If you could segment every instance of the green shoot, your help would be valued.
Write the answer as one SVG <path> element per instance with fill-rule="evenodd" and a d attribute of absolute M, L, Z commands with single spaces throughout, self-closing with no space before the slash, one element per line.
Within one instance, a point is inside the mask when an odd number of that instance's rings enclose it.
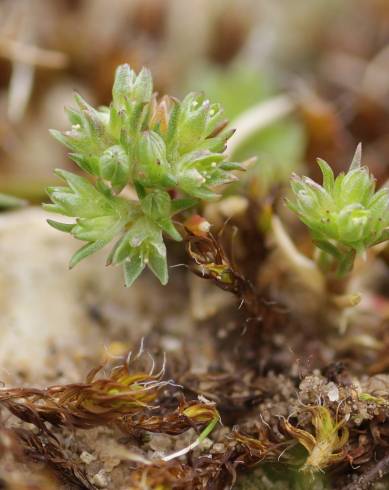
<path fill-rule="evenodd" d="M 151 73 L 145 68 L 137 76 L 127 64 L 117 68 L 112 94 L 113 99 L 110 107 L 94 109 L 79 95 L 74 96 L 78 108 L 66 110 L 72 126 L 70 130 L 63 132 L 53 130 L 52 135 L 71 150 L 70 157 L 90 179 L 60 169 L 55 172 L 67 185 L 48 188 L 52 203 L 44 206 L 49 211 L 73 218 L 71 224 L 48 220 L 49 224 L 58 230 L 69 233 L 86 244 L 71 258 L 70 267 L 116 240 L 108 258 L 107 264 L 123 264 L 126 286 L 131 286 L 147 265 L 163 285 L 169 280 L 164 234 L 179 242 L 182 238 L 172 220 L 173 216 L 203 200 L 213 200 L 219 197 L 214 187 L 237 179 L 231 171 L 243 169 L 241 165 L 226 161 L 224 153 L 226 143 L 233 131 L 227 130 L 222 108 L 217 104 L 211 104 L 202 94 L 190 93 L 182 102 L 168 95 L 158 99 L 154 93 Z M 131 188 L 134 196 L 129 198 Z"/>
<path fill-rule="evenodd" d="M 368 248 L 383 242 L 389 239 L 389 188 L 384 187 L 377 191 L 375 180 L 366 167 L 361 166 L 361 149 L 359 145 L 353 160 L 347 173 L 341 173 L 335 178 L 331 167 L 322 159 L 317 160 L 323 175 L 323 184 L 320 185 L 307 177 L 292 176 L 291 185 L 295 198 L 295 202 L 287 201 L 288 207 L 297 214 L 300 220 L 308 227 L 315 244 L 323 253 L 320 260 L 320 265 L 324 268 L 329 268 L 334 262 L 339 278 L 351 271 L 356 255 L 364 254 Z"/>

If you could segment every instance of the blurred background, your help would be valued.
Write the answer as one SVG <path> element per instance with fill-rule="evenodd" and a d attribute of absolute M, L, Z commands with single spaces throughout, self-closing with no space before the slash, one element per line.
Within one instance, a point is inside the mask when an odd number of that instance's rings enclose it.
<path fill-rule="evenodd" d="M 70 104 L 75 89 L 93 104 L 108 104 L 115 66 L 126 61 L 136 70 L 145 65 L 152 69 L 157 92 L 180 96 L 188 90 L 205 90 L 211 99 L 223 103 L 228 117 L 240 128 L 248 127 L 230 149 L 238 158 L 254 155 L 259 159 L 246 177 L 244 185 L 253 198 L 264 194 L 270 186 L 282 184 L 292 171 L 302 166 L 315 177 L 314 159 L 318 156 L 328 160 L 339 170 L 347 166 L 357 142 L 363 141 L 365 160 L 381 182 L 389 176 L 389 2 L 384 0 L 57 0 L 0 0 L 0 190 L 38 203 L 45 198 L 44 188 L 53 181 L 52 168 L 74 165 L 66 159 L 65 150 L 48 135 L 48 128 L 66 128 L 63 106 Z"/>

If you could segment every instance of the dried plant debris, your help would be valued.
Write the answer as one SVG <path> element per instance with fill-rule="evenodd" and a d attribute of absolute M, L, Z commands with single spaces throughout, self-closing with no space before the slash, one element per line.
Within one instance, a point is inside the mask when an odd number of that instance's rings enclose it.
<path fill-rule="evenodd" d="M 62 481 L 76 485 L 80 488 L 87 490 L 92 490 L 94 487 L 90 482 L 78 461 L 72 459 L 67 451 L 52 437 L 43 437 L 35 434 L 31 431 L 19 428 L 15 430 L 25 454 L 26 458 L 35 462 L 44 463 L 47 467 L 55 472 Z"/>
<path fill-rule="evenodd" d="M 83 428 L 90 428 L 101 425 L 113 423 L 123 417 L 136 414 L 148 407 L 157 399 L 158 393 L 170 382 L 161 380 L 163 370 L 156 374 L 143 372 L 131 373 L 128 360 L 122 364 L 112 367 L 106 376 L 97 374 L 102 372 L 102 366 L 95 368 L 88 374 L 84 383 L 52 386 L 45 389 L 23 388 L 2 389 L 0 393 L 0 404 L 22 420 L 33 424 L 44 431 L 46 421 L 55 426 L 63 426 Z"/>
<path fill-rule="evenodd" d="M 80 458 L 80 430 L 102 427 L 111 431 L 111 437 L 127 437 L 120 443 L 126 450 L 126 456 L 118 456 L 127 477 L 125 488 L 210 489 L 232 488 L 240 474 L 254 465 L 282 464 L 293 472 L 297 469 L 312 475 L 343 466 L 348 474 L 357 465 L 363 476 L 366 464 L 372 482 L 379 474 L 369 467 L 373 452 L 381 449 L 385 457 L 389 434 L 385 421 L 389 414 L 388 395 L 374 389 L 373 380 L 360 387 L 338 385 L 318 375 L 305 378 L 296 388 L 295 395 L 291 397 L 291 390 L 284 390 L 284 397 L 280 397 L 282 378 L 273 378 L 273 388 L 264 386 L 258 407 L 253 410 L 247 409 L 238 426 L 217 424 L 224 418 L 225 408 L 219 414 L 218 405 L 204 398 L 185 400 L 181 387 L 164 379 L 164 369 L 157 373 L 139 370 L 138 359 L 128 362 L 128 358 L 115 366 L 95 369 L 87 376 L 85 383 L 55 386 L 44 389 L 22 388 L 2 388 L 0 395 L 0 406 L 9 410 L 13 414 L 0 433 L 1 452 L 3 459 L 8 454 L 25 464 L 41 463 L 61 481 L 82 488 L 98 488 L 103 479 L 95 477 L 103 467 L 96 456 Z M 187 433 L 190 438 L 183 439 L 178 450 L 171 449 L 150 453 L 147 434 L 162 433 L 173 441 Z M 319 392 L 322 403 L 311 403 Z M 177 407 L 171 408 L 172 396 L 178 400 Z M 197 438 L 190 434 L 193 429 L 198 433 Z M 66 443 L 71 432 L 72 444 Z M 305 447 L 305 456 L 298 448 Z M 265 407 L 273 407 L 270 413 Z"/>
<path fill-rule="evenodd" d="M 219 240 L 212 234 L 209 231 L 210 224 L 203 218 L 199 216 L 193 216 L 186 224 L 186 228 L 189 233 L 187 240 L 187 247 L 189 255 L 193 261 L 192 271 L 200 277 L 213 280 L 219 287 L 228 291 L 238 296 L 243 296 L 247 289 L 253 290 L 253 286 L 241 275 L 235 270 Z"/>
<path fill-rule="evenodd" d="M 308 456 L 301 470 L 313 472 L 321 471 L 333 464 L 343 461 L 346 457 L 345 446 L 348 441 L 349 435 L 349 431 L 346 425 L 348 417 L 338 421 L 334 419 L 330 411 L 324 406 L 315 406 L 306 408 L 312 413 L 312 424 L 314 428 L 314 435 L 307 431 L 293 426 L 289 421 L 285 420 L 284 422 L 287 432 L 301 444 L 303 445 L 308 452 Z"/>
<path fill-rule="evenodd" d="M 119 423 L 121 429 L 125 432 L 133 432 L 137 430 L 145 430 L 149 432 L 155 432 L 176 435 L 184 432 L 191 428 L 197 428 L 212 423 L 219 420 L 219 415 L 214 404 L 207 401 L 202 403 L 195 401 L 187 402 L 182 401 L 178 408 L 173 411 L 160 415 L 153 415 L 149 413 L 142 414 L 138 417 L 125 417 Z"/>
<path fill-rule="evenodd" d="M 212 280 L 215 285 L 224 290 L 232 293 L 238 298 L 242 306 L 244 305 L 250 314 L 250 320 L 252 320 L 269 325 L 279 318 L 281 312 L 281 308 L 276 308 L 272 301 L 262 294 L 258 292 L 252 282 L 243 275 L 237 268 L 232 259 L 228 256 L 221 239 L 222 230 L 220 234 L 215 236 L 209 230 L 209 223 L 202 217 L 195 215 L 190 218 L 185 224 L 188 234 L 186 238 L 188 254 L 191 260 L 190 269 L 193 273 L 202 278 Z"/>
<path fill-rule="evenodd" d="M 175 489 L 184 487 L 191 488 L 194 482 L 194 473 L 191 468 L 176 461 L 172 462 L 166 463 L 156 463 L 145 466 L 138 469 L 133 473 L 130 486 L 130 489 L 135 490 L 142 488 L 160 488 L 161 490 L 167 488 Z"/>
<path fill-rule="evenodd" d="M 261 424 L 255 437 L 246 435 L 236 429 L 232 433 L 232 439 L 237 442 L 243 451 L 240 457 L 241 462 L 245 464 L 262 462 L 266 460 L 273 461 L 278 459 L 288 446 L 288 444 L 278 442 L 274 442 L 269 439 L 270 436 L 269 431 L 265 425 Z"/>
<path fill-rule="evenodd" d="M 3 424 L 1 428 L 0 477 L 4 488 L 17 490 L 30 489 L 51 489 L 58 483 L 69 484 L 86 490 L 94 488 L 90 482 L 85 472 L 77 460 L 58 440 L 51 431 L 44 434 L 19 426 L 7 428 Z M 14 470 L 11 475 L 7 473 L 7 466 L 12 463 L 8 461 L 13 461 Z M 3 467 L 3 460 L 8 460 Z M 41 471 L 43 463 L 45 470 Z"/>
<path fill-rule="evenodd" d="M 373 379 L 358 388 L 335 383 L 317 374 L 296 381 L 287 389 L 282 389 L 283 377 L 275 377 L 266 385 L 266 377 L 258 376 L 257 385 L 263 385 L 257 406 L 247 406 L 239 412 L 239 425 L 219 425 L 228 418 L 225 406 L 210 401 L 200 395 L 197 399 L 185 400 L 185 388 L 165 379 L 164 368 L 155 374 L 142 368 L 143 356 L 130 356 L 111 366 L 100 367 L 91 371 L 84 383 L 52 386 L 44 389 L 2 387 L 0 394 L 0 407 L 13 413 L 4 422 L 0 433 L 1 461 L 10 456 L 23 465 L 43 464 L 49 478 L 55 478 L 54 488 L 72 484 L 76 488 L 113 488 L 103 453 L 94 453 L 93 446 L 86 446 L 82 431 L 105 430 L 107 437 L 117 439 L 118 445 L 111 456 L 118 462 L 111 464 L 111 471 L 118 467 L 123 475 L 123 489 L 217 489 L 232 488 L 239 477 L 254 466 L 272 464 L 288 468 L 291 475 L 306 473 L 312 478 L 325 472 L 330 479 L 330 470 L 343 467 L 347 476 L 357 466 L 361 481 L 373 481 L 386 471 L 385 456 L 389 442 L 389 432 L 386 422 L 389 412 L 387 397 Z M 150 446 L 148 442 L 154 433 L 163 434 L 170 443 L 158 449 L 158 439 Z M 381 454 L 383 461 L 376 471 L 371 465 L 371 456 Z M 15 485 L 12 479 L 5 478 L 6 488 L 35 488 Z M 46 472 L 37 488 L 45 488 Z M 312 403 L 319 392 L 320 403 Z M 300 453 L 301 446 L 305 448 L 306 454 Z M 255 389 L 249 383 L 245 389 Z M 174 448 L 174 441 L 181 442 Z"/>
<path fill-rule="evenodd" d="M 162 467 L 166 462 L 166 475 L 170 473 L 168 462 L 185 455 L 201 445 L 221 419 L 214 403 L 205 399 L 186 401 L 181 393 L 181 389 L 170 381 L 163 381 L 164 368 L 154 375 L 154 364 L 149 372 L 132 370 L 131 355 L 120 363 L 111 367 L 98 367 L 89 373 L 84 383 L 52 386 L 45 389 L 25 388 L 2 388 L 0 395 L 0 407 L 12 412 L 11 423 L 1 431 L 0 443 L 3 455 L 7 453 L 11 454 L 19 461 L 40 462 L 60 476 L 61 480 L 75 484 L 79 488 L 95 488 L 83 468 L 86 459 L 74 455 L 77 446 L 65 448 L 65 441 L 68 436 L 77 437 L 77 429 L 91 429 L 95 427 L 105 427 L 116 431 L 119 438 L 121 433 L 141 441 L 143 434 L 154 432 L 175 435 L 194 429 L 198 434 L 191 443 L 177 452 L 165 456 L 161 462 Z M 176 390 L 181 400 L 175 409 L 164 407 L 162 393 L 164 389 Z M 140 454 L 138 458 L 131 456 L 128 460 L 148 461 Z M 107 372 L 104 377 L 101 373 L 104 368 Z M 134 358 L 135 362 L 139 360 L 139 355 Z M 193 471 L 188 467 L 186 473 Z M 177 472 L 179 479 L 182 472 Z"/>

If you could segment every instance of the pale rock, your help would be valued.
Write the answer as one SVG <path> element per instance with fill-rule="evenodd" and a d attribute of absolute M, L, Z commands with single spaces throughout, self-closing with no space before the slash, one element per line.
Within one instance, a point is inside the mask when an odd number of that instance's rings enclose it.
<path fill-rule="evenodd" d="M 183 329 L 187 327 L 183 302 L 181 310 L 177 307 L 177 294 L 172 294 L 171 285 L 164 289 L 151 274 L 143 274 L 135 286 L 129 289 L 125 289 L 121 267 L 105 267 L 107 249 L 85 260 L 72 270 L 68 271 L 68 263 L 71 256 L 82 243 L 67 235 L 51 228 L 46 222 L 48 215 L 38 207 L 0 215 L 0 380 L 9 383 L 19 382 L 20 376 L 23 383 L 31 381 L 46 384 L 47 380 L 56 380 L 78 381 L 82 380 L 78 364 L 84 359 L 100 362 L 105 347 L 116 340 L 125 341 L 132 350 L 138 349 L 141 337 L 147 334 L 157 321 L 160 326 L 173 307 L 177 316 L 181 315 Z"/>
<path fill-rule="evenodd" d="M 99 472 L 95 474 L 92 478 L 92 483 L 97 486 L 95 487 L 102 488 L 106 488 L 108 485 L 108 479 L 106 474 L 104 470 L 100 470 Z"/>

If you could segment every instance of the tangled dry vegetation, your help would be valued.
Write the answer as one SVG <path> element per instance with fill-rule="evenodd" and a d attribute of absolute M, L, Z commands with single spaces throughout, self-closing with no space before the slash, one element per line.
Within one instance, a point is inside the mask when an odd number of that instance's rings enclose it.
<path fill-rule="evenodd" d="M 200 334 L 218 354 L 206 370 L 193 373 L 178 351 L 164 358 L 156 337 L 146 338 L 137 354 L 116 356 L 90 372 L 84 382 L 49 386 L 45 388 L 3 387 L 0 392 L 2 412 L 1 448 L 2 452 L 2 477 L 5 488 L 51 488 L 62 485 L 66 488 L 114 488 L 149 489 L 195 489 L 250 488 L 249 478 L 254 478 L 253 488 L 272 488 L 269 482 L 278 481 L 276 488 L 329 488 L 366 489 L 389 470 L 387 449 L 389 408 L 388 389 L 389 378 L 377 368 L 385 355 L 385 347 L 367 347 L 370 335 L 365 332 L 340 334 L 320 309 L 296 316 L 290 306 L 274 300 L 265 286 L 259 289 L 246 277 L 243 261 L 234 264 L 225 250 L 229 229 L 222 229 L 220 235 L 199 234 L 192 225 L 187 237 L 189 259 L 188 266 L 202 277 L 236 296 L 238 300 L 203 323 Z M 361 326 L 360 313 L 354 313 L 353 321 L 363 330 L 367 327 L 366 320 Z M 376 318 L 374 328 L 385 330 L 386 320 Z M 264 244 L 263 268 L 272 255 Z M 10 464 L 13 469 L 11 476 L 6 471 Z"/>

